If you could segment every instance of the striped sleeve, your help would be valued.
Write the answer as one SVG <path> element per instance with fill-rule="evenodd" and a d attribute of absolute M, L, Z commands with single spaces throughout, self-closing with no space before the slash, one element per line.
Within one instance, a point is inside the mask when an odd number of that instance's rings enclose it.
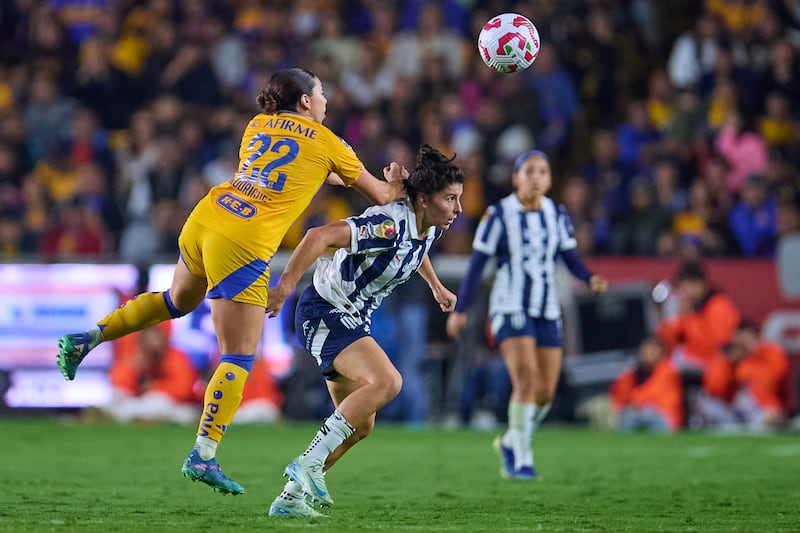
<path fill-rule="evenodd" d="M 385 250 L 393 247 L 398 234 L 398 224 L 389 214 L 371 209 L 361 215 L 344 219 L 351 226 L 351 240 L 350 253 L 364 252 L 368 250 L 375 251 Z"/>
<path fill-rule="evenodd" d="M 574 229 L 569 215 L 564 204 L 559 204 L 558 209 L 557 221 L 558 225 L 559 251 L 564 252 L 573 249 L 577 247 L 577 242 L 574 236 Z"/>
<path fill-rule="evenodd" d="M 473 243 L 473 250 L 477 251 L 489 256 L 494 256 L 503 232 L 502 211 L 498 203 L 489 207 L 483 216 L 478 226 Z"/>

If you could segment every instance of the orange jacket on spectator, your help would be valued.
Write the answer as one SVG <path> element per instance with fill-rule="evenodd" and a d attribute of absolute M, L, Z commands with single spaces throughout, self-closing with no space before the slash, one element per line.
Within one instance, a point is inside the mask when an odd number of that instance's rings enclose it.
<path fill-rule="evenodd" d="M 781 398 L 781 389 L 789 368 L 789 360 L 782 347 L 774 343 L 764 343 L 758 345 L 755 351 L 738 362 L 733 362 L 720 354 L 711 361 L 706 369 L 703 380 L 703 386 L 706 393 L 725 402 L 730 402 L 739 390 L 747 388 L 758 405 L 765 409 L 783 409 L 783 404 Z"/>
<path fill-rule="evenodd" d="M 194 389 L 195 382 L 199 380 L 200 376 L 187 355 L 182 351 L 170 346 L 165 353 L 160 365 L 155 367 L 141 368 L 138 341 L 139 332 L 123 337 L 124 342 L 116 341 L 114 361 L 109 371 L 109 376 L 113 387 L 134 396 L 138 396 L 147 392 L 159 392 L 168 396 L 177 402 L 191 402 L 196 400 Z"/>
<path fill-rule="evenodd" d="M 630 369 L 624 372 L 611 384 L 610 393 L 613 407 L 619 411 L 626 407 L 643 408 L 653 409 L 663 416 L 673 430 L 681 427 L 683 423 L 683 390 L 680 374 L 669 359 L 663 359 L 654 366 L 650 375 L 640 383 L 637 384 L 636 369 Z"/>
<path fill-rule="evenodd" d="M 682 345 L 686 352 L 686 357 L 704 367 L 714 357 L 719 354 L 723 346 L 730 341 L 741 318 L 741 314 L 731 299 L 723 293 L 712 293 L 699 309 L 689 314 L 680 314 L 669 320 L 661 323 L 657 329 L 657 335 L 667 346 L 668 353 L 672 353 L 675 348 Z"/>

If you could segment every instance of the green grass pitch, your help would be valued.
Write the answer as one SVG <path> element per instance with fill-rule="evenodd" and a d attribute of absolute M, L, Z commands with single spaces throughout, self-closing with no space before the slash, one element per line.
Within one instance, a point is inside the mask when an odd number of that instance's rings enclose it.
<path fill-rule="evenodd" d="M 283 466 L 305 447 L 317 427 L 312 425 L 232 426 L 217 455 L 226 472 L 245 486 L 247 493 L 239 497 L 223 496 L 181 477 L 179 468 L 193 441 L 194 428 L 169 426 L 82 425 L 51 420 L 6 418 L 0 421 L 3 454 L 0 463 L 0 531 L 78 531 L 82 532 L 217 531 L 521 531 L 800 531 L 800 438 L 797 434 L 769 436 L 660 435 L 624 434 L 544 426 L 537 436 L 536 454 L 540 478 L 532 482 L 501 480 L 491 444 L 493 434 L 468 431 L 410 430 L 383 424 L 328 473 L 328 487 L 336 503 L 326 520 L 279 519 L 267 517 L 268 505 L 283 485 Z"/>

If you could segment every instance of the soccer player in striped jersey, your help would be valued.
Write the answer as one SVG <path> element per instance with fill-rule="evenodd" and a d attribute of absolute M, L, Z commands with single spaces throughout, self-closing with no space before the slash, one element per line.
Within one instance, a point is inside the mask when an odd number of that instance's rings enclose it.
<path fill-rule="evenodd" d="M 418 271 L 429 285 L 436 301 L 444 312 L 452 311 L 456 297 L 442 285 L 432 268 L 428 254 L 434 242 L 453 222 L 462 210 L 463 175 L 460 169 L 441 153 L 426 145 L 420 151 L 416 167 L 405 181 L 408 197 L 389 205 L 370 208 L 360 215 L 321 227 L 310 229 L 293 253 L 277 286 L 271 290 L 267 311 L 272 317 L 277 315 L 287 297 L 310 266 L 331 246 L 337 249 L 332 258 L 320 258 L 310 284 L 298 301 L 295 317 L 297 335 L 307 351 L 314 357 L 326 381 L 335 409 L 319 430 L 305 451 L 286 467 L 285 474 L 291 479 L 269 509 L 272 516 L 302 516 L 307 494 L 324 505 L 334 504 L 327 490 L 324 474 L 343 454 L 373 430 L 377 411 L 399 393 L 403 379 L 384 351 L 371 336 L 370 326 L 371 314 L 392 291 Z"/>
<path fill-rule="evenodd" d="M 550 163 L 545 153 L 534 150 L 521 154 L 514 163 L 512 183 L 516 191 L 489 207 L 477 229 L 473 244 L 473 251 L 468 268 L 459 290 L 458 303 L 447 321 L 447 333 L 457 339 L 466 323 L 466 312 L 472 302 L 485 265 L 490 258 L 495 258 L 497 269 L 490 297 L 489 314 L 491 331 L 499 346 L 510 376 L 512 390 L 508 410 L 508 428 L 504 435 L 495 439 L 494 446 L 501 456 L 501 476 L 510 478 L 531 479 L 536 476 L 533 453 L 534 432 L 549 411 L 558 381 L 562 358 L 560 309 L 555 287 L 555 263 L 560 256 L 573 275 L 587 283 L 593 292 L 607 291 L 607 280 L 589 271 L 579 257 L 569 216 L 562 205 L 557 206 L 547 195 L 552 183 Z"/>
<path fill-rule="evenodd" d="M 72 381 L 80 363 L 96 345 L 189 313 L 208 296 L 221 355 L 220 363 L 208 383 L 194 447 L 181 468 L 184 476 L 210 485 L 216 492 L 243 494 L 243 486 L 223 473 L 215 459 L 217 447 L 241 402 L 244 385 L 254 362 L 254 355 L 262 335 L 270 274 L 269 263 L 290 226 L 306 208 L 325 181 L 352 187 L 377 203 L 387 203 L 405 194 L 402 178 L 404 170 L 394 162 L 384 169 L 385 182 L 368 172 L 349 145 L 322 124 L 328 106 L 320 80 L 312 72 L 298 67 L 276 71 L 256 99 L 262 111 L 251 119 L 242 135 L 239 170 L 226 182 L 216 186 L 194 207 L 179 236 L 180 257 L 175 267 L 172 284 L 168 291 L 138 294 L 87 331 L 61 336 L 57 361 L 65 378 Z"/>

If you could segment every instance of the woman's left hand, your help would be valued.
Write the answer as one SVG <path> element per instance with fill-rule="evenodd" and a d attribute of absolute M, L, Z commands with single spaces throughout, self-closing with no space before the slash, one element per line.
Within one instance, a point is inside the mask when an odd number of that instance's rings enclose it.
<path fill-rule="evenodd" d="M 605 293 L 608 289 L 608 280 L 600 275 L 595 274 L 590 277 L 589 283 L 589 287 L 592 292 L 597 293 Z"/>

